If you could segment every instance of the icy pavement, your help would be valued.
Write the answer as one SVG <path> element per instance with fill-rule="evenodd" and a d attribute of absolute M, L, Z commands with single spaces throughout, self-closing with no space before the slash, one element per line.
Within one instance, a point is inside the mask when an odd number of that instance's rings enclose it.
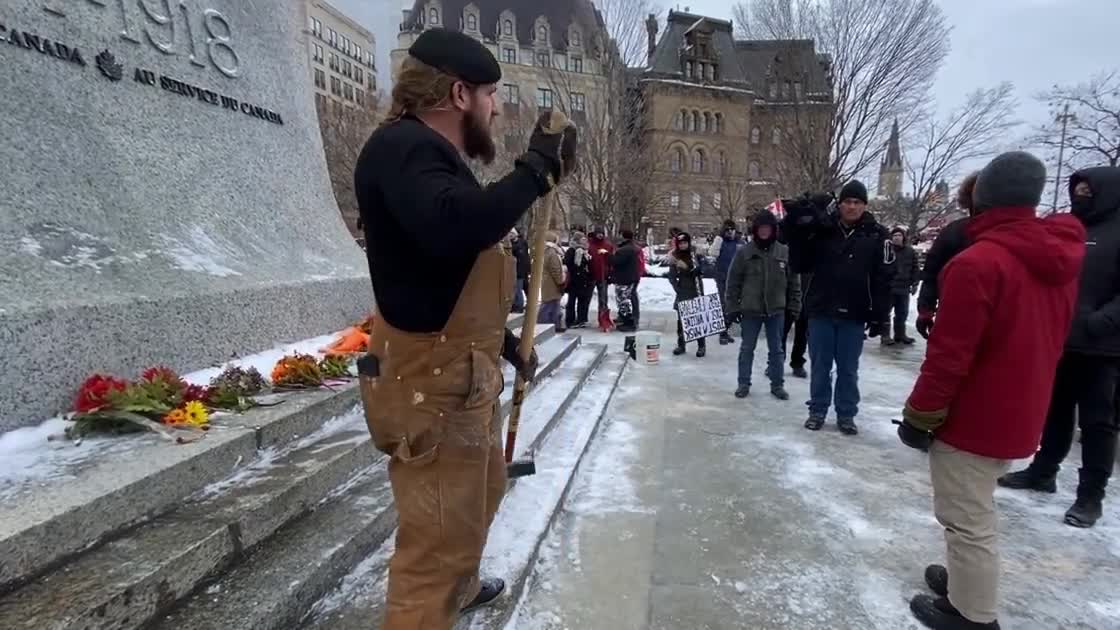
<path fill-rule="evenodd" d="M 850 439 L 839 434 L 832 419 L 820 434 L 802 429 L 809 382 L 786 376 L 792 400 L 784 403 L 770 397 L 764 375 L 764 341 L 756 352 L 756 390 L 745 402 L 733 398 L 738 347 L 710 343 L 707 359 L 670 356 L 671 335 L 664 335 L 662 365 L 629 369 L 580 470 L 568 501 L 545 542 L 531 584 L 507 630 L 631 630 L 802 629 L 903 630 L 919 628 L 906 607 L 910 596 L 923 591 L 922 570 L 927 563 L 944 561 L 943 535 L 933 517 L 926 456 L 900 445 L 891 422 L 909 392 L 925 346 L 888 350 L 869 340 L 861 363 L 861 435 Z M 1120 510 L 1112 500 L 1098 528 L 1082 531 L 1062 524 L 1062 515 L 1072 501 L 1079 457 L 1076 451 L 1061 474 L 1059 495 L 997 492 L 1004 565 L 1001 624 L 1011 630 L 1112 630 L 1120 627 Z M 668 334 L 673 318 L 647 312 L 642 317 Z M 588 341 L 602 341 L 606 336 L 590 332 Z M 622 346 L 621 336 L 614 335 L 611 347 Z"/>

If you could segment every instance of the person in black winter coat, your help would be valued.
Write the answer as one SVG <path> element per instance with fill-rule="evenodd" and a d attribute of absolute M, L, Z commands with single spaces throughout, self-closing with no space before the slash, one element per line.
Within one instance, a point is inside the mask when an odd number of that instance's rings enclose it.
<path fill-rule="evenodd" d="M 611 261 L 619 314 L 618 331 L 623 332 L 635 332 L 640 324 L 640 308 L 638 292 L 641 265 L 639 248 L 634 242 L 634 233 L 629 230 L 623 230 L 621 234 L 623 239 L 612 256 Z"/>
<path fill-rule="evenodd" d="M 511 233 L 512 238 L 511 245 L 512 253 L 515 258 L 516 270 L 516 280 L 512 313 L 524 313 L 526 305 L 525 297 L 531 266 L 531 262 L 528 242 L 514 229 Z"/>
<path fill-rule="evenodd" d="M 786 211 L 790 239 L 802 252 L 801 264 L 814 275 L 803 290 L 803 308 L 807 311 L 809 324 L 808 336 L 811 364 L 809 415 L 804 427 L 816 431 L 821 429 L 834 396 L 838 427 L 846 436 L 859 433 L 854 420 L 860 398 L 858 383 L 858 365 L 863 346 L 865 328 L 871 338 L 884 334 L 890 300 L 891 263 L 887 231 L 867 210 L 867 190 L 861 182 L 853 180 L 841 189 L 837 211 L 830 212 L 818 203 L 798 204 Z M 834 363 L 836 367 L 836 383 L 834 392 L 831 374 Z"/>
<path fill-rule="evenodd" d="M 1088 235 L 1075 316 L 1056 375 L 1052 397 L 1040 448 L 1028 469 L 1001 477 L 1000 485 L 1012 488 L 1056 492 L 1055 479 L 1061 464 L 1072 447 L 1075 417 L 1081 429 L 1082 465 L 1075 503 L 1066 514 L 1065 523 L 1078 527 L 1092 527 L 1102 515 L 1102 502 L 1116 459 L 1118 421 L 1115 401 L 1120 373 L 1120 167 L 1100 167 L 1078 171 L 1070 179 L 1072 213 L 1085 225 Z"/>
<path fill-rule="evenodd" d="M 591 258 L 588 248 L 588 241 L 582 232 L 575 232 L 563 260 L 567 273 L 568 282 L 567 290 L 566 320 L 570 328 L 582 328 L 587 327 L 590 303 L 595 287 L 591 271 Z"/>
<path fill-rule="evenodd" d="M 915 249 L 907 243 L 907 231 L 901 227 L 895 227 L 890 231 L 891 245 L 894 260 L 891 287 L 891 308 L 894 312 L 893 327 L 893 339 L 888 331 L 882 335 L 883 345 L 889 346 L 898 343 L 911 346 L 916 341 L 906 334 L 906 323 L 908 318 L 911 295 L 916 294 L 921 280 L 921 267 Z"/>
<path fill-rule="evenodd" d="M 703 277 L 700 255 L 693 250 L 690 234 L 681 231 L 674 239 L 674 248 L 670 256 L 670 264 L 668 279 L 675 292 L 674 309 L 677 309 L 680 302 L 694 299 L 704 295 Z M 674 355 L 683 355 L 686 351 L 682 322 L 678 315 L 677 324 L 677 346 L 674 351 Z M 698 341 L 697 357 L 703 358 L 706 354 L 706 341 L 702 336 Z"/>
<path fill-rule="evenodd" d="M 916 329 L 923 338 L 928 339 L 932 329 L 939 300 L 938 276 L 949 260 L 966 248 L 969 244 L 966 229 L 970 216 L 952 222 L 943 228 L 928 251 L 922 274 L 922 283 L 918 298 L 918 316 L 916 322 Z M 957 199 L 958 206 L 971 214 L 973 206 L 972 196 L 978 173 L 973 173 L 963 180 L 958 190 Z"/>

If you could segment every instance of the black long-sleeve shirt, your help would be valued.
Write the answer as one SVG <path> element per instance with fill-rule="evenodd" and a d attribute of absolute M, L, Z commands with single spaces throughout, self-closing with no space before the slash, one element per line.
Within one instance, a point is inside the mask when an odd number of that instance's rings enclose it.
<path fill-rule="evenodd" d="M 952 222 L 944 227 L 931 246 L 927 253 L 924 267 L 922 273 L 922 283 L 918 298 L 918 305 L 919 311 L 932 313 L 936 312 L 939 300 L 939 293 L 938 276 L 946 264 L 955 256 L 966 248 L 969 243 L 966 229 L 969 218 L 963 218 Z"/>
<path fill-rule="evenodd" d="M 390 325 L 409 332 L 437 332 L 446 325 L 478 255 L 505 237 L 541 194 L 540 180 L 531 168 L 519 165 L 504 179 L 482 188 L 452 143 L 418 119 L 408 116 L 375 132 L 367 142 L 356 164 L 355 188 L 367 243 L 367 255 L 378 310 Z"/>

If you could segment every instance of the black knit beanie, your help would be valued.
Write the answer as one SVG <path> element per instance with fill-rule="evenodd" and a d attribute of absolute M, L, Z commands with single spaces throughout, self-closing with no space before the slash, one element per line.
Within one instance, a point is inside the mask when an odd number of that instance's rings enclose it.
<path fill-rule="evenodd" d="M 842 202 L 847 199 L 853 198 L 868 203 L 868 194 L 866 186 L 858 180 L 853 179 L 846 184 L 842 188 L 838 197 L 838 202 Z"/>
<path fill-rule="evenodd" d="M 1044 164 L 1032 154 L 1021 151 L 1014 151 L 1000 154 L 982 169 L 977 179 L 973 193 L 974 209 L 979 211 L 997 207 L 1037 207 L 1041 201 L 1041 197 L 1046 183 L 1046 170 Z"/>

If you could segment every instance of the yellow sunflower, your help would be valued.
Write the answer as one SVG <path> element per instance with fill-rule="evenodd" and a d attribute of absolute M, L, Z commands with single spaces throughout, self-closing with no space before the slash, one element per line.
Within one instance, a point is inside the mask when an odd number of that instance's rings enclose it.
<path fill-rule="evenodd" d="M 205 406 L 200 401 L 192 401 L 185 404 L 184 411 L 187 423 L 193 426 L 205 426 L 209 424 L 209 414 Z"/>
<path fill-rule="evenodd" d="M 187 418 L 186 414 L 183 409 L 174 409 L 164 417 L 164 423 L 172 425 L 182 424 L 186 422 Z"/>

